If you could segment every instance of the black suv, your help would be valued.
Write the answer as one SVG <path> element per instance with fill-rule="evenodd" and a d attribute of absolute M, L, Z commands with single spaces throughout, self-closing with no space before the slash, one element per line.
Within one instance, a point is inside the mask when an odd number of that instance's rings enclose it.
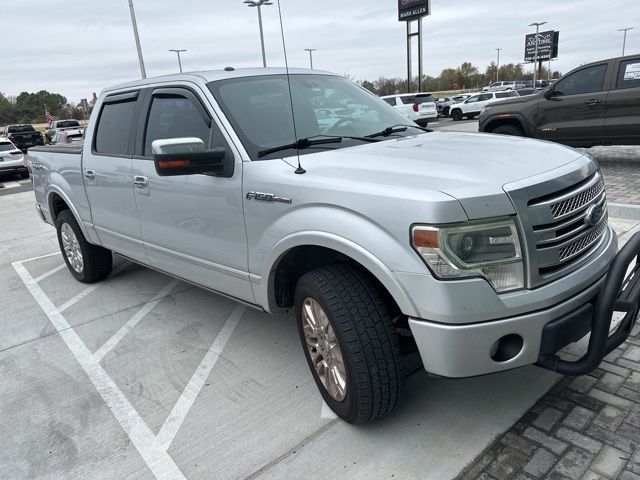
<path fill-rule="evenodd" d="M 523 136 L 553 141 L 573 146 L 589 147 L 594 145 L 631 144 L 640 144 L 640 56 L 627 56 L 596 62 L 581 66 L 568 73 L 541 93 L 502 101 L 488 105 L 483 110 L 479 119 L 479 131 L 500 134 Z"/>

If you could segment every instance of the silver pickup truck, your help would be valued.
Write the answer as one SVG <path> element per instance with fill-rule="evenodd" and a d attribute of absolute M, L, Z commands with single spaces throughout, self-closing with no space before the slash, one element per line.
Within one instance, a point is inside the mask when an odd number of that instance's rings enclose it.
<path fill-rule="evenodd" d="M 640 251 L 640 234 L 618 253 L 617 238 L 608 224 L 605 186 L 597 163 L 590 157 L 565 146 L 526 139 L 483 134 L 437 133 L 418 127 L 377 97 L 340 76 L 308 70 L 265 69 L 237 71 L 229 67 L 224 71 L 194 73 L 143 80 L 106 89 L 98 99 L 86 131 L 84 146 L 34 148 L 30 150 L 38 215 L 57 229 L 59 244 L 72 275 L 81 282 L 95 282 L 110 274 L 113 253 L 271 313 L 294 310 L 305 357 L 325 402 L 344 420 L 355 423 L 373 420 L 395 407 L 412 359 L 419 357 L 429 374 L 456 378 L 486 374 L 533 364 L 573 376 L 592 371 L 606 354 L 626 339 L 638 315 L 640 273 L 634 263 Z M 558 357 L 557 351 L 591 332 L 588 353 L 576 362 Z M 623 311 L 624 319 L 612 327 L 612 312 Z"/>

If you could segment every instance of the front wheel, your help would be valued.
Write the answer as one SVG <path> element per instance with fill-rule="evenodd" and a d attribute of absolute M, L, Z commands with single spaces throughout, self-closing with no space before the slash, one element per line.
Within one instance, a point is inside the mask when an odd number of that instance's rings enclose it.
<path fill-rule="evenodd" d="M 506 124 L 508 125 L 502 125 L 495 128 L 491 133 L 504 135 L 515 136 L 525 136 L 523 129 L 516 125 L 512 125 Z"/>
<path fill-rule="evenodd" d="M 322 268 L 303 275 L 298 282 L 295 297 L 295 308 L 299 334 L 311 372 L 325 402 L 340 417 L 348 423 L 364 423 L 385 415 L 395 407 L 403 387 L 405 376 L 404 360 L 401 353 L 399 337 L 394 328 L 392 310 L 379 287 L 358 268 L 344 264 Z"/>
<path fill-rule="evenodd" d="M 104 278 L 112 271 L 112 255 L 110 251 L 102 247 L 91 244 L 85 238 L 75 218 L 70 210 L 64 210 L 56 217 L 56 229 L 60 248 L 70 273 L 79 281 L 85 283 L 92 283 Z"/>
<path fill-rule="evenodd" d="M 452 111 L 451 115 L 453 120 L 456 121 L 461 121 L 463 117 L 461 110 L 457 109 L 456 109 Z"/>

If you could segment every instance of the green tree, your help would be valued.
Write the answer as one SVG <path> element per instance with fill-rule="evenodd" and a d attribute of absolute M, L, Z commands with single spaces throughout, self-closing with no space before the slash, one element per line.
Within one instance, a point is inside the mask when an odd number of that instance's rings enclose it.
<path fill-rule="evenodd" d="M 42 122 L 46 120 L 45 107 L 52 116 L 61 116 L 64 111 L 67 104 L 67 99 L 62 95 L 42 90 L 36 93 L 22 92 L 16 99 L 16 110 L 17 120 L 25 123 L 38 122 Z"/>
<path fill-rule="evenodd" d="M 0 93 L 0 125 L 4 125 L 14 123 L 16 118 L 16 110 L 15 103 L 5 96 L 4 94 Z"/>

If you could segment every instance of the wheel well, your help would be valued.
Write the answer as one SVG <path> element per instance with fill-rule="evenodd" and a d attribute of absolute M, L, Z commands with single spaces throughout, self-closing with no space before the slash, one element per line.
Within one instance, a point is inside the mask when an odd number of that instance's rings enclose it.
<path fill-rule="evenodd" d="M 519 119 L 515 118 L 499 118 L 492 121 L 485 127 L 485 132 L 490 133 L 494 131 L 497 127 L 507 125 L 512 125 L 521 128 L 526 136 L 526 131 L 523 126 Z"/>
<path fill-rule="evenodd" d="M 53 193 L 50 199 L 50 209 L 52 220 L 54 221 L 60 213 L 64 210 L 71 209 L 59 194 Z"/>
<path fill-rule="evenodd" d="M 337 251 L 328 248 L 312 245 L 305 245 L 292 248 L 281 257 L 272 271 L 272 279 L 270 287 L 270 299 L 278 308 L 289 308 L 293 306 L 296 286 L 300 277 L 313 270 L 338 263 L 347 263 L 356 267 L 376 284 L 387 298 L 388 304 L 394 312 L 400 313 L 400 309 L 391 295 L 375 276 L 357 261 Z"/>

